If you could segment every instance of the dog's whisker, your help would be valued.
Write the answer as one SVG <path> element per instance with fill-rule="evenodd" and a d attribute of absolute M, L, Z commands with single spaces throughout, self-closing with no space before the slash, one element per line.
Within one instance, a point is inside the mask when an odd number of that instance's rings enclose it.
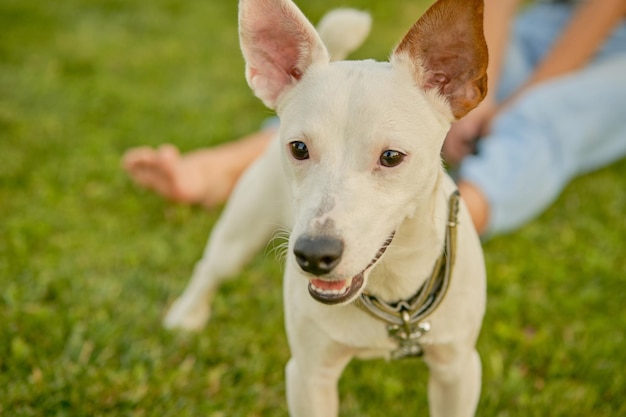
<path fill-rule="evenodd" d="M 282 263 L 286 260 L 289 242 L 290 232 L 289 230 L 281 227 L 278 227 L 272 238 L 268 243 L 264 252 L 265 256 L 273 256 Z"/>

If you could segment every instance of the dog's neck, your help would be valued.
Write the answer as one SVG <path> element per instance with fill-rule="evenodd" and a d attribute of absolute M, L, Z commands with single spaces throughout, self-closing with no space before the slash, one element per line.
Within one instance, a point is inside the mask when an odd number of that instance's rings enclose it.
<path fill-rule="evenodd" d="M 405 219 L 396 232 L 394 239 L 381 260 L 380 264 L 376 266 L 369 277 L 367 290 L 370 294 L 386 301 L 392 302 L 409 298 L 415 294 L 424 282 L 431 274 L 435 263 L 442 253 L 444 245 L 448 211 L 448 200 L 455 187 L 452 181 L 445 173 L 442 168 L 432 192 L 432 198 L 426 199 L 426 203 L 420 205 L 410 217 Z"/>

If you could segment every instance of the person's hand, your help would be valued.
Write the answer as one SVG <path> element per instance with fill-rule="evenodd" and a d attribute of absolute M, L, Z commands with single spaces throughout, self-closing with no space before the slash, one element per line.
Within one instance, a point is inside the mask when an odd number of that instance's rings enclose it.
<path fill-rule="evenodd" d="M 459 165 L 462 160 L 469 154 L 473 153 L 478 139 L 487 133 L 492 118 L 496 111 L 496 106 L 492 99 L 486 98 L 481 104 L 461 119 L 453 123 L 445 139 L 442 151 L 442 155 L 446 164 L 453 167 Z"/>

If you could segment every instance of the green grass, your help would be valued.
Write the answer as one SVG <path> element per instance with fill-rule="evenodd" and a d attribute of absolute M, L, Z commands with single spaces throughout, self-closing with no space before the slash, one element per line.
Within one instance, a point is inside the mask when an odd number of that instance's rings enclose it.
<path fill-rule="evenodd" d="M 186 335 L 162 330 L 160 322 L 167 306 L 181 292 L 219 212 L 174 205 L 132 186 L 119 167 L 120 156 L 128 146 L 173 142 L 185 150 L 222 142 L 254 130 L 269 113 L 246 87 L 237 36 L 235 1 L 167 0 L 0 0 L 0 375 L 0 416 L 285 416 L 283 367 L 289 355 L 282 326 L 281 266 L 260 254 L 239 280 L 226 284 L 215 302 L 213 321 L 201 335 Z M 575 181 L 549 211 L 517 233 L 492 240 L 485 247 L 489 276 L 489 304 L 479 347 L 484 363 L 484 386 L 478 416 L 626 416 L 623 398 L 626 386 L 624 253 L 626 161 L 621 162 Z M 426 411 L 426 368 L 420 361 L 396 363 L 352 362 L 340 383 L 343 416 L 397 416 Z M 371 10 L 375 17 L 374 34 L 357 56 L 382 59 L 424 8 L 424 1 L 349 0 L 345 3 Z M 315 20 L 337 2 L 302 0 L 303 10 Z"/>

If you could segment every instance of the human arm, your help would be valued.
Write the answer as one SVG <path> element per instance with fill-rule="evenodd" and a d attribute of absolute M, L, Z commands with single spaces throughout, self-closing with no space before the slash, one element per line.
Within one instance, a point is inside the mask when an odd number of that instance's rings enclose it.
<path fill-rule="evenodd" d="M 488 92 L 482 103 L 462 119 L 454 123 L 444 144 L 443 153 L 446 162 L 453 165 L 458 164 L 464 156 L 472 152 L 476 139 L 480 136 L 484 123 L 496 110 L 495 92 L 509 39 L 509 32 L 521 0 L 485 0 L 484 23 L 484 32 L 489 52 L 489 62 L 487 70 L 488 78 Z"/>
<path fill-rule="evenodd" d="M 590 62 L 613 31 L 623 19 L 626 12 L 626 0 L 588 0 L 580 5 L 573 15 L 571 20 L 557 39 L 550 51 L 538 66 L 530 78 L 504 105 L 513 101 L 521 94 L 529 88 L 544 81 L 578 70 Z"/>
<path fill-rule="evenodd" d="M 512 13 L 506 22 L 500 21 L 502 26 L 497 30 L 490 31 L 494 24 L 490 19 L 498 17 L 496 8 L 505 9 L 504 3 L 519 3 L 513 0 L 486 0 L 485 23 L 485 34 L 490 50 L 490 61 L 488 73 L 490 77 L 489 91 L 483 103 L 461 120 L 453 125 L 443 149 L 444 158 L 450 165 L 458 164 L 464 156 L 471 152 L 476 138 L 488 132 L 491 121 L 495 114 L 509 106 L 530 88 L 540 83 L 584 67 L 595 55 L 626 14 L 626 0 L 588 0 L 579 6 L 549 52 L 527 81 L 503 103 L 496 104 L 494 97 L 505 49 L 508 41 L 504 25 L 510 26 L 513 18 Z"/>

